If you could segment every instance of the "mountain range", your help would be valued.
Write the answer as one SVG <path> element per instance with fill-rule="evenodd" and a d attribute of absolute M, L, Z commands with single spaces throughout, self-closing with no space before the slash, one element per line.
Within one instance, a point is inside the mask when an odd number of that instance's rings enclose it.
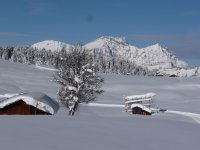
<path fill-rule="evenodd" d="M 99 38 L 84 45 L 82 46 L 84 47 L 92 52 L 101 53 L 108 57 L 114 58 L 115 57 L 121 58 L 135 63 L 136 65 L 144 67 L 149 69 L 150 70 L 156 70 L 161 74 L 171 76 L 169 75 L 174 75 L 182 77 L 200 75 L 200 69 L 199 67 L 193 68 L 189 68 L 187 63 L 184 61 L 180 60 L 173 54 L 172 54 L 168 48 L 159 44 L 152 45 L 144 48 L 139 48 L 128 43 L 128 41 L 123 37 L 104 36 Z M 63 42 L 50 40 L 46 40 L 32 45 L 32 47 L 42 50 L 43 49 L 54 51 L 61 51 L 63 48 L 68 49 L 74 45 L 67 44 Z"/>

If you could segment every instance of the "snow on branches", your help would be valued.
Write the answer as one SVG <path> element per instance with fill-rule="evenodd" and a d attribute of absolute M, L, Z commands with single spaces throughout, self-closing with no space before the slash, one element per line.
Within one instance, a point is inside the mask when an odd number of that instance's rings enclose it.
<path fill-rule="evenodd" d="M 59 98 L 63 104 L 69 108 L 70 109 L 69 114 L 70 115 L 74 115 L 74 113 L 77 109 L 79 103 L 87 103 L 93 101 L 96 97 L 96 95 L 102 93 L 101 86 L 103 82 L 102 78 L 96 74 L 97 70 L 95 64 L 93 63 L 92 56 L 84 49 L 80 46 L 76 46 L 76 47 L 71 48 L 71 50 L 67 52 L 63 52 L 62 56 L 63 60 L 60 60 L 61 64 L 59 68 L 59 70 L 54 77 L 55 81 L 61 85 L 61 87 L 58 93 Z"/>

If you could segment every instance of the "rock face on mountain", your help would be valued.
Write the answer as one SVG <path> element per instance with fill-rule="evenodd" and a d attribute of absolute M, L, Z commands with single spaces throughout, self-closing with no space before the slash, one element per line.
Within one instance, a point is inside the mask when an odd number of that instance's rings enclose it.
<path fill-rule="evenodd" d="M 157 44 L 143 48 L 138 48 L 129 44 L 125 38 L 106 37 L 102 37 L 85 45 L 86 49 L 95 49 L 102 52 L 106 55 L 112 57 L 121 57 L 126 59 L 130 61 L 134 61 L 137 65 L 142 66 L 144 66 L 150 69 L 171 68 L 187 68 L 187 64 L 184 62 L 179 60 L 174 56 L 176 55 L 171 54 L 167 48 Z"/>
<path fill-rule="evenodd" d="M 200 69 L 198 68 L 189 69 L 187 63 L 178 59 L 175 55 L 172 54 L 168 48 L 163 46 L 159 44 L 157 44 L 143 48 L 139 48 L 129 44 L 127 40 L 123 37 L 122 37 L 103 36 L 95 40 L 84 45 L 85 48 L 90 50 L 93 54 L 97 54 L 100 53 L 104 55 L 105 56 L 112 58 L 121 58 L 135 63 L 136 65 L 144 67 L 149 69 L 150 70 L 156 70 L 162 74 L 170 76 L 170 75 L 183 76 L 191 76 L 195 75 L 200 74 Z M 43 49 L 55 51 L 60 51 L 64 48 L 69 49 L 72 45 L 57 41 L 49 40 L 50 41 L 45 41 L 34 44 L 32 47 L 40 49 Z"/>

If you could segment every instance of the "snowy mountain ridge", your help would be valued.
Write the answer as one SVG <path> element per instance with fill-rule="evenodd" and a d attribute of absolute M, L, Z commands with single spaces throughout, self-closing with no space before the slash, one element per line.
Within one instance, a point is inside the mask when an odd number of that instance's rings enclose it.
<path fill-rule="evenodd" d="M 85 45 L 86 49 L 96 49 L 104 53 L 108 56 L 121 57 L 130 61 L 134 61 L 137 65 L 146 67 L 150 69 L 171 68 L 187 68 L 188 64 L 184 62 L 179 60 L 174 56 L 176 55 L 171 54 L 167 48 L 158 44 L 157 44 L 143 48 L 138 48 L 129 44 L 125 38 L 105 37 L 101 37 L 96 40 Z"/>
<path fill-rule="evenodd" d="M 198 68 L 189 69 L 187 63 L 183 61 L 178 59 L 175 55 L 172 54 L 168 48 L 157 43 L 157 44 L 153 45 L 143 48 L 139 48 L 135 46 L 129 44 L 125 37 L 121 37 L 104 36 L 99 38 L 84 45 L 83 46 L 87 49 L 91 50 L 91 52 L 96 53 L 102 53 L 106 56 L 112 58 L 122 58 L 126 60 L 128 60 L 135 63 L 136 65 L 145 67 L 149 69 L 150 70 L 157 70 L 163 74 L 170 75 L 174 74 L 178 76 L 191 76 L 195 75 L 200 74 L 200 69 Z M 32 47 L 40 49 L 44 49 L 55 51 L 60 51 L 64 48 L 69 49 L 72 45 L 57 41 L 49 40 L 41 42 L 32 45 Z"/>
<path fill-rule="evenodd" d="M 53 51 L 54 52 L 56 51 L 60 51 L 64 48 L 69 48 L 70 46 L 70 45 L 63 42 L 51 40 L 44 40 L 46 41 L 39 42 L 32 45 L 31 47 L 36 48 L 40 50 L 44 49 Z"/>

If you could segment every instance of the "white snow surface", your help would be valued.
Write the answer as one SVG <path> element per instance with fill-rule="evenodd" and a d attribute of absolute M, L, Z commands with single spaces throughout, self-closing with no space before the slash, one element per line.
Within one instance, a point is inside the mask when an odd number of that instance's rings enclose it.
<path fill-rule="evenodd" d="M 2 94 L 0 95 L 0 99 L 3 98 L 9 98 L 20 95 L 17 93 L 4 93 L 6 94 Z"/>
<path fill-rule="evenodd" d="M 86 106 L 99 107 L 101 107 L 106 108 L 104 107 L 108 108 L 106 107 L 111 108 L 124 108 L 125 106 L 121 104 L 109 104 L 95 103 L 90 103 L 86 104 L 82 103 L 81 105 Z"/>
<path fill-rule="evenodd" d="M 190 117 L 196 121 L 196 122 L 200 124 L 200 114 L 193 113 L 189 112 L 185 112 L 177 111 L 168 110 L 165 112 L 169 113 L 181 115 L 185 116 Z"/>
<path fill-rule="evenodd" d="M 39 65 L 35 65 L 34 67 L 38 69 L 52 71 L 57 71 L 59 70 L 51 67 L 49 67 L 47 65 L 47 67 Z"/>
<path fill-rule="evenodd" d="M 39 42 L 32 45 L 31 47 L 36 48 L 40 50 L 44 49 L 49 50 L 51 50 L 53 52 L 60 51 L 64 48 L 68 49 L 69 48 L 72 46 L 63 42 L 51 40 L 44 40 L 46 41 Z"/>
<path fill-rule="evenodd" d="M 55 150 L 72 149 L 81 150 L 85 149 L 90 150 L 100 150 L 105 149 L 114 150 L 129 149 L 152 150 L 179 150 L 198 149 L 200 146 L 199 140 L 200 130 L 199 118 L 200 110 L 200 77 L 184 78 L 170 78 L 125 76 L 117 75 L 101 74 L 104 78 L 105 82 L 103 86 L 104 93 L 97 98 L 95 103 L 89 105 L 85 104 L 80 106 L 79 110 L 74 117 L 69 117 L 66 108 L 61 107 L 55 115 L 51 116 L 44 115 L 40 116 L 0 116 L 0 122 L 1 126 L 0 131 L 1 135 L 0 137 L 1 149 L 6 150 L 14 149 L 27 150 Z M 37 69 L 30 65 L 16 63 L 0 60 L 0 90 L 0 94 L 11 93 L 18 93 L 28 91 L 39 91 L 48 95 L 53 99 L 57 99 L 57 91 L 60 86 L 50 80 L 52 80 L 53 71 Z M 159 108 L 167 109 L 166 112 L 155 114 L 151 116 L 132 115 L 124 111 L 124 97 L 131 95 L 136 95 L 149 92 L 153 92 L 157 94 L 154 98 Z"/>

